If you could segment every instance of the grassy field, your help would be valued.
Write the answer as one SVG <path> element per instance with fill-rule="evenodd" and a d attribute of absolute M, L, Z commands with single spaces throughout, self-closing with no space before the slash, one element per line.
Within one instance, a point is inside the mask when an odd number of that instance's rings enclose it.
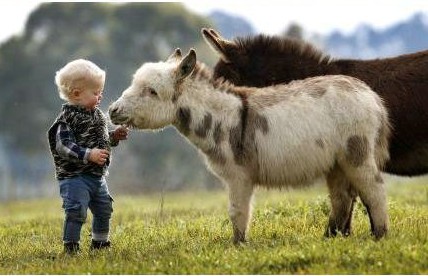
<path fill-rule="evenodd" d="M 391 228 L 388 237 L 377 242 L 370 236 L 368 219 L 362 206 L 359 202 L 354 213 L 352 237 L 323 238 L 330 206 L 326 190 L 323 185 L 297 191 L 257 191 L 248 244 L 235 246 L 231 242 L 232 230 L 227 214 L 227 195 L 225 191 L 160 194 L 145 196 L 119 196 L 115 199 L 111 238 L 113 245 L 111 249 L 93 252 L 88 249 L 90 241 L 90 216 L 82 231 L 81 252 L 74 256 L 64 255 L 61 240 L 63 215 L 59 198 L 44 200 L 3 203 L 0 207 L 0 274 L 428 274 L 428 187 L 427 178 L 397 184 L 394 179 L 387 180 Z"/>

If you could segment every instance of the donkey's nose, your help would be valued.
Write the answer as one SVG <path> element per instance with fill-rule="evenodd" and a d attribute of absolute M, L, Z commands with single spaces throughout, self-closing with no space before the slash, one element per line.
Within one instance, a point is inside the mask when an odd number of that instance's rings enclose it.
<path fill-rule="evenodd" d="M 120 109 L 116 106 L 110 106 L 109 111 L 108 109 L 110 118 L 115 118 L 113 117 L 117 116 L 117 114 L 119 110 Z"/>
<path fill-rule="evenodd" d="M 120 106 L 116 103 L 118 102 L 114 102 L 110 104 L 108 109 L 110 113 L 113 112 L 117 112 L 119 107 Z"/>
<path fill-rule="evenodd" d="M 115 113 L 118 111 L 118 107 L 111 107 L 110 109 L 109 107 L 109 112 L 110 114 Z"/>

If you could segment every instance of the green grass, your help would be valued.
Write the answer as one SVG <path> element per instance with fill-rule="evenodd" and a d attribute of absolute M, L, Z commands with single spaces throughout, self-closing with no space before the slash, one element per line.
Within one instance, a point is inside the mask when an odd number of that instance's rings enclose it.
<path fill-rule="evenodd" d="M 355 209 L 353 223 L 353 233 L 351 237 L 323 238 L 330 206 L 326 190 L 323 185 L 299 191 L 257 191 L 248 244 L 234 246 L 231 241 L 232 233 L 227 213 L 227 195 L 225 191 L 208 192 L 204 191 L 144 196 L 119 196 L 115 198 L 111 237 L 113 245 L 111 249 L 93 252 L 88 249 L 90 241 L 90 216 L 82 231 L 81 252 L 74 256 L 64 255 L 61 241 L 63 215 L 59 197 L 55 199 L 4 203 L 0 205 L 0 274 L 243 274 L 428 274 L 428 184 L 425 179 L 403 183 L 390 179 L 387 183 L 391 226 L 388 237 L 377 242 L 370 236 L 368 218 L 360 202 Z"/>

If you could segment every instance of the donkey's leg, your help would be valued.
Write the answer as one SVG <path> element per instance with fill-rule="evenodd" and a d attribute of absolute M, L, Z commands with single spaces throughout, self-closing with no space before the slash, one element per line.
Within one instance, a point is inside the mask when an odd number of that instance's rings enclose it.
<path fill-rule="evenodd" d="M 242 242 L 245 242 L 246 233 L 251 216 L 252 209 L 251 203 L 253 192 L 253 184 L 249 181 L 244 181 L 240 180 L 242 181 L 229 182 L 228 189 L 229 187 L 229 215 L 232 222 L 234 239 L 233 240 L 235 244 Z"/>
<path fill-rule="evenodd" d="M 331 210 L 328 225 L 325 234 L 326 237 L 336 236 L 337 232 L 341 232 L 345 236 L 349 236 L 351 232 L 351 225 L 353 208 L 356 196 L 356 193 L 353 189 L 351 183 L 347 180 L 345 174 L 337 164 L 327 176 L 327 182 L 332 209 Z"/>
<path fill-rule="evenodd" d="M 365 163 L 358 167 L 352 166 L 348 166 L 345 172 L 351 181 L 354 188 L 357 192 L 366 208 L 369 216 L 372 234 L 378 239 L 386 235 L 389 223 L 387 209 L 386 193 L 382 177 L 375 164 L 374 159 L 368 159 Z"/>

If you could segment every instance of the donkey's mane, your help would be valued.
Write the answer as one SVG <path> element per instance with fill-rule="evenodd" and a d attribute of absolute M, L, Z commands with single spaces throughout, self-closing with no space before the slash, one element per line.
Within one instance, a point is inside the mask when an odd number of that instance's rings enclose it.
<path fill-rule="evenodd" d="M 263 56 L 269 56 L 274 57 L 278 55 L 283 56 L 285 55 L 296 56 L 303 59 L 310 59 L 319 62 L 325 62 L 329 63 L 332 59 L 330 55 L 325 54 L 313 45 L 307 42 L 300 40 L 276 36 L 271 36 L 263 34 L 254 36 L 238 37 L 233 40 L 240 50 L 251 56 L 256 56 L 260 53 L 263 53 Z"/>
<path fill-rule="evenodd" d="M 207 81 L 212 84 L 215 89 L 221 90 L 227 93 L 233 94 L 241 98 L 246 97 L 249 93 L 253 93 L 254 88 L 242 86 L 236 86 L 227 80 L 222 77 L 214 79 L 213 75 L 213 71 L 207 67 L 204 63 L 197 61 L 195 68 L 191 76 L 191 78 L 198 80 L 202 79 Z"/>

